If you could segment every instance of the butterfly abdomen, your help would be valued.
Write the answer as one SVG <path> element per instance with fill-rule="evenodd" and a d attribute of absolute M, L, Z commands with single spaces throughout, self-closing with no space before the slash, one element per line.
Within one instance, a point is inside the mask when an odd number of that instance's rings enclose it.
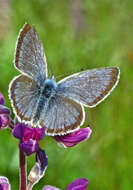
<path fill-rule="evenodd" d="M 44 111 L 45 106 L 46 108 L 47 102 L 48 100 L 41 95 L 43 94 L 41 94 L 36 106 L 33 116 L 33 125 L 35 125 L 36 126 L 40 118 L 40 116 L 42 112 L 43 109 Z"/>

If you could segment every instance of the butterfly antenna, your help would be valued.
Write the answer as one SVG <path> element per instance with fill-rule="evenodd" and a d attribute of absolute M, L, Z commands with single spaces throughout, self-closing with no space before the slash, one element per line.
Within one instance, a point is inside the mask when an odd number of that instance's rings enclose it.
<path fill-rule="evenodd" d="M 53 73 L 51 67 L 48 71 L 48 75 L 50 79 L 51 78 L 53 77 Z"/>
<path fill-rule="evenodd" d="M 56 79 L 63 77 L 68 75 L 66 74 L 62 74 L 57 76 L 54 78 Z"/>
<path fill-rule="evenodd" d="M 77 72 L 77 70 L 74 72 L 70 72 L 56 76 L 55 79 L 62 78 L 60 77 L 65 77 L 71 75 L 75 73 L 81 72 L 86 70 L 88 70 L 84 68 L 80 68 Z"/>

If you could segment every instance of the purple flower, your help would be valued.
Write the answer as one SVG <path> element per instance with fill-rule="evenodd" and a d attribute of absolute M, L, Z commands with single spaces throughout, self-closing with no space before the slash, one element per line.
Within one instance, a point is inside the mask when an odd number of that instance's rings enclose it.
<path fill-rule="evenodd" d="M 89 127 L 85 127 L 87 128 L 82 128 L 76 131 L 66 135 L 60 136 L 54 136 L 53 138 L 61 145 L 66 148 L 68 147 L 72 147 L 83 141 L 87 140 L 89 138 L 92 131 L 91 130 Z"/>
<path fill-rule="evenodd" d="M 8 179 L 6 177 L 0 176 L 0 190 L 10 190 L 10 185 Z"/>
<path fill-rule="evenodd" d="M 79 178 L 77 179 L 71 183 L 67 186 L 66 190 L 85 190 L 87 188 L 88 184 L 88 180 L 84 178 Z"/>
<path fill-rule="evenodd" d="M 1 93 L 0 94 L 0 129 L 3 129 L 4 128 L 9 124 L 10 120 L 10 110 L 5 106 L 4 105 L 5 102 L 3 97 Z"/>
<path fill-rule="evenodd" d="M 85 190 L 87 188 L 88 184 L 88 180 L 84 178 L 79 178 L 77 179 L 71 183 L 66 187 L 66 190 Z M 58 188 L 51 186 L 48 185 L 44 186 L 43 190 L 60 190 Z"/>
<path fill-rule="evenodd" d="M 19 146 L 22 151 L 26 153 L 27 157 L 28 156 L 33 153 L 38 151 L 39 150 L 39 146 L 38 141 L 43 139 L 45 135 L 45 130 L 44 126 L 43 128 L 30 128 L 29 125 L 28 125 L 21 123 L 22 124 L 17 124 L 13 130 L 13 136 L 19 139 L 20 139 L 20 141 Z"/>
<path fill-rule="evenodd" d="M 44 150 L 40 149 L 39 149 L 36 154 L 36 162 L 32 169 L 31 169 L 30 173 L 28 177 L 28 182 L 29 180 L 30 185 L 34 186 L 44 175 L 47 167 L 48 165 L 48 159 Z"/>

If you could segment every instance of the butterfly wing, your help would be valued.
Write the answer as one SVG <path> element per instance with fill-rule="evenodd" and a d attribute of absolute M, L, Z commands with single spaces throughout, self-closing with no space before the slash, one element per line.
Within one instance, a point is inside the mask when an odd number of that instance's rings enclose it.
<path fill-rule="evenodd" d="M 46 59 L 44 53 L 43 47 L 39 39 L 39 37 L 34 27 L 29 26 L 31 25 L 25 24 L 21 31 L 20 32 L 17 43 L 15 58 L 15 65 L 18 70 L 23 73 L 28 75 L 29 76 L 37 82 L 44 80 L 47 76 L 47 66 Z"/>
<path fill-rule="evenodd" d="M 55 95 L 50 100 L 46 109 L 42 112 L 40 117 L 40 121 L 39 121 L 41 126 L 46 126 L 46 133 L 49 135 L 63 135 L 71 132 L 78 128 L 79 126 L 83 124 L 84 120 L 84 110 L 82 106 L 71 99 L 70 99 L 66 97 Z"/>
<path fill-rule="evenodd" d="M 120 73 L 119 69 L 114 67 L 115 68 L 102 68 L 85 71 L 72 75 L 58 82 L 58 93 L 65 96 L 73 99 L 81 103 L 86 106 L 90 107 L 94 107 L 105 99 L 115 87 L 117 85 L 119 78 Z"/>
<path fill-rule="evenodd" d="M 39 89 L 35 82 L 33 80 L 28 77 L 24 75 L 21 75 L 14 78 L 10 85 L 9 90 L 10 97 L 14 111 L 17 115 L 19 120 L 22 121 L 31 121 L 33 112 L 35 108 L 35 106 L 39 97 Z"/>

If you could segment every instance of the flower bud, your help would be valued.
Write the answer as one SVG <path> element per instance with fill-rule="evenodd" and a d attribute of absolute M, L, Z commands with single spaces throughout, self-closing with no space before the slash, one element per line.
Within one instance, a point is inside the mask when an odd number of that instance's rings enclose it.
<path fill-rule="evenodd" d="M 0 190 L 10 190 L 10 186 L 9 182 L 7 178 L 3 176 L 0 176 Z"/>
<path fill-rule="evenodd" d="M 39 181 L 40 177 L 40 168 L 39 163 L 36 162 L 32 169 L 31 169 L 30 173 L 28 177 L 28 181 L 33 184 L 35 184 Z"/>
<path fill-rule="evenodd" d="M 3 97 L 1 93 L 0 94 L 0 129 L 2 129 L 6 127 L 7 127 L 8 123 L 9 125 L 10 119 L 10 110 L 5 106 L 4 105 L 5 102 Z"/>
<path fill-rule="evenodd" d="M 36 162 L 32 169 L 31 170 L 29 175 L 28 178 L 29 183 L 33 186 L 34 185 L 44 176 L 48 163 L 48 159 L 46 155 L 44 150 L 39 149 L 36 154 Z"/>

